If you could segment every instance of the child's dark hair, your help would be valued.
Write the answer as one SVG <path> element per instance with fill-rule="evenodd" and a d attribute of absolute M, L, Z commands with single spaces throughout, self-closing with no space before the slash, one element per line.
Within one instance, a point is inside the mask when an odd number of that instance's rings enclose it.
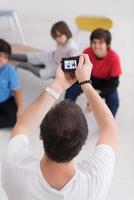
<path fill-rule="evenodd" d="M 91 44 L 94 39 L 98 39 L 99 40 L 104 39 L 104 40 L 109 48 L 111 44 L 111 38 L 112 40 L 111 34 L 108 30 L 100 28 L 99 28 L 95 30 L 91 33 L 91 34 L 90 38 Z"/>
<path fill-rule="evenodd" d="M 60 21 L 56 23 L 52 26 L 51 31 L 51 35 L 54 39 L 58 36 L 57 32 L 58 32 L 63 35 L 66 35 L 67 39 L 70 39 L 72 37 L 72 33 L 67 24 L 63 21 Z"/>
<path fill-rule="evenodd" d="M 11 47 L 9 43 L 2 39 L 0 39 L 0 52 L 1 52 L 7 55 L 8 56 L 10 56 L 12 52 Z"/>

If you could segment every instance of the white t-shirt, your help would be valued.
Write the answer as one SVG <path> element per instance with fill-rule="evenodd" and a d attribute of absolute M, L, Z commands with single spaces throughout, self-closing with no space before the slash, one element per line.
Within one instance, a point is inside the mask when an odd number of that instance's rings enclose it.
<path fill-rule="evenodd" d="M 57 47 L 55 51 L 48 52 L 46 51 L 42 52 L 30 53 L 27 54 L 28 60 L 29 63 L 37 65 L 40 64 L 44 64 L 45 66 L 45 68 L 40 70 L 40 75 L 42 79 L 46 78 L 50 78 L 54 77 L 57 66 L 62 58 L 73 56 L 77 56 L 78 54 L 78 48 L 73 39 L 69 39 L 64 45 L 57 45 Z"/>
<path fill-rule="evenodd" d="M 7 152 L 3 166 L 2 177 L 2 184 L 7 194 L 9 200 L 104 200 L 109 188 L 113 174 L 115 155 L 111 147 L 106 145 L 101 145 L 97 146 L 93 155 L 89 160 L 84 160 L 78 163 L 75 175 L 66 185 L 64 188 L 59 191 L 51 187 L 45 180 L 42 175 L 40 168 L 40 161 L 38 157 L 30 150 L 28 137 L 24 135 L 19 135 L 10 140 L 8 147 Z"/>

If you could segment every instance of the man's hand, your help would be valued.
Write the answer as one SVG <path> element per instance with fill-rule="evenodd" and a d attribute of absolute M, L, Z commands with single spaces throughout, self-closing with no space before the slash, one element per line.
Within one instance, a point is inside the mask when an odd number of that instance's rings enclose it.
<path fill-rule="evenodd" d="M 87 81 L 85 80 L 90 80 L 91 72 L 92 68 L 92 64 L 90 60 L 88 55 L 86 54 L 82 54 L 80 57 L 79 61 L 78 66 L 75 72 L 76 78 L 78 81 L 78 82 Z"/>
<path fill-rule="evenodd" d="M 73 73 L 67 73 L 63 72 L 62 67 L 61 69 L 61 64 L 57 67 L 56 74 L 53 84 L 52 82 L 53 87 L 59 91 L 60 92 L 62 92 L 69 88 L 70 86 L 76 82 L 75 74 Z"/>
<path fill-rule="evenodd" d="M 63 70 L 61 68 L 61 64 L 59 65 L 57 69 L 55 78 L 53 84 L 52 82 L 52 86 L 55 90 L 56 89 L 61 92 L 65 91 L 67 89 L 78 80 L 80 82 L 85 80 L 89 80 L 91 75 L 92 65 L 92 64 L 89 59 L 89 56 L 85 54 L 82 54 L 80 57 L 77 69 L 76 68 L 75 74 L 73 71 L 72 73 L 68 72 L 63 72 Z M 83 69 L 84 67 L 84 71 Z"/>

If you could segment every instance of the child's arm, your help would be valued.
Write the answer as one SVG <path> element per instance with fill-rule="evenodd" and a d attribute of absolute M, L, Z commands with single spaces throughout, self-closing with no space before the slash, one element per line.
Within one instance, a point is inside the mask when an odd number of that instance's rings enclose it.
<path fill-rule="evenodd" d="M 17 89 L 13 91 L 14 93 L 15 98 L 17 106 L 17 119 L 23 111 L 23 103 L 22 90 L 20 87 L 19 89 Z"/>

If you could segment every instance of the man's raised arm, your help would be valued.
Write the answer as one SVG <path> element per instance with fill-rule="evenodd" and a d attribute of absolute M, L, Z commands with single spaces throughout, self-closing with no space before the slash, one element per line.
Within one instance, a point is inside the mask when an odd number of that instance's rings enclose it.
<path fill-rule="evenodd" d="M 106 144 L 110 146 L 115 150 L 116 145 L 117 141 L 117 131 L 118 133 L 116 122 L 112 115 L 111 111 L 109 109 L 101 97 L 99 96 L 90 83 L 85 83 L 87 84 L 82 84 L 81 87 L 87 98 L 90 105 L 92 111 L 95 117 L 99 127 L 100 131 L 100 135 L 98 140 L 97 145 L 102 144 Z M 79 83 L 90 80 L 91 71 L 92 69 L 92 65 L 89 59 L 88 55 L 83 55 L 80 59 L 78 67 L 76 71 L 76 77 L 79 82 Z"/>
<path fill-rule="evenodd" d="M 28 135 L 28 134 L 32 133 L 32 130 L 40 125 L 47 112 L 48 112 L 53 105 L 60 94 L 71 86 L 76 80 L 69 75 L 71 74 L 64 74 L 64 73 L 61 68 L 61 66 L 60 65 L 57 69 L 56 76 L 54 80 L 49 86 L 47 89 L 47 91 L 45 90 L 20 116 L 18 119 L 16 124 L 12 132 L 11 138 L 15 137 L 15 136 L 20 134 L 24 134 Z"/>

